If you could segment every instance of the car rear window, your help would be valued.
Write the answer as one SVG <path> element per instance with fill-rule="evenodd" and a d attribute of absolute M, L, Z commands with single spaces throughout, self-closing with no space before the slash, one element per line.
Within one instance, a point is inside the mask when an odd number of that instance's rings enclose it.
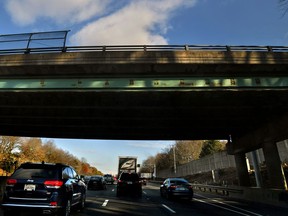
<path fill-rule="evenodd" d="M 139 181 L 139 176 L 137 174 L 133 173 L 123 173 L 120 178 L 122 180 L 128 181 L 126 180 L 135 181 Z"/>
<path fill-rule="evenodd" d="M 178 185 L 185 184 L 189 183 L 185 180 L 171 180 L 171 184 Z"/>
<path fill-rule="evenodd" d="M 101 177 L 91 177 L 90 180 L 101 180 Z"/>
<path fill-rule="evenodd" d="M 19 169 L 15 171 L 15 172 L 12 176 L 12 178 L 19 179 L 30 179 L 39 178 L 52 179 L 56 179 L 57 177 L 57 171 L 56 169 L 38 168 L 19 168 Z"/>

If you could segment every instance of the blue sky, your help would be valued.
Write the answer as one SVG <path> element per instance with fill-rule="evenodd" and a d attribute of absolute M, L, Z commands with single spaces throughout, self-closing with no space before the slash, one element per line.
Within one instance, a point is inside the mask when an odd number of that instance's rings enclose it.
<path fill-rule="evenodd" d="M 288 46 L 288 14 L 283 17 L 283 12 L 278 4 L 278 0 L 144 0 L 0 0 L 0 34 L 8 34 L 45 31 L 69 30 L 67 45 L 97 45 L 152 44 L 179 44 L 212 45 L 275 45 Z M 139 162 L 151 155 L 155 154 L 173 143 L 173 141 L 152 141 L 148 142 L 134 141 L 85 140 L 53 139 L 56 145 L 66 150 L 80 158 L 85 157 L 88 162 L 104 172 L 116 172 L 118 155 L 125 155 L 138 156 Z"/>

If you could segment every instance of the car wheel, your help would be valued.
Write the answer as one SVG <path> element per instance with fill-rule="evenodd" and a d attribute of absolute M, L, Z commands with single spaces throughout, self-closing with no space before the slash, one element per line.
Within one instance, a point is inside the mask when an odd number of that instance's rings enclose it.
<path fill-rule="evenodd" d="M 60 216 L 70 216 L 71 210 L 71 202 L 69 199 L 67 200 L 65 205 L 60 213 Z"/>
<path fill-rule="evenodd" d="M 171 198 L 171 196 L 166 190 L 165 194 L 165 198 L 168 200 L 172 199 Z"/>
<path fill-rule="evenodd" d="M 78 205 L 78 209 L 81 210 L 83 210 L 85 206 L 86 200 L 86 196 L 85 192 L 82 196 L 81 201 Z"/>
<path fill-rule="evenodd" d="M 119 190 L 116 191 L 116 195 L 118 198 L 121 194 Z"/>
<path fill-rule="evenodd" d="M 6 209 L 4 210 L 3 211 L 3 216 L 16 216 L 19 215 L 17 216 L 21 215 L 21 213 L 14 211 L 16 210 L 10 210 Z"/>

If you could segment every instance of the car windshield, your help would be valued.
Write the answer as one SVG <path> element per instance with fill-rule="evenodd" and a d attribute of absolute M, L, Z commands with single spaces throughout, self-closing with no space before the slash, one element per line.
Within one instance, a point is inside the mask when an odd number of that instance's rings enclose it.
<path fill-rule="evenodd" d="M 57 178 L 57 171 L 56 169 L 38 168 L 19 168 L 19 169 L 15 171 L 15 172 L 12 176 L 12 178 L 21 179 L 29 179 L 38 178 L 53 179 Z"/>

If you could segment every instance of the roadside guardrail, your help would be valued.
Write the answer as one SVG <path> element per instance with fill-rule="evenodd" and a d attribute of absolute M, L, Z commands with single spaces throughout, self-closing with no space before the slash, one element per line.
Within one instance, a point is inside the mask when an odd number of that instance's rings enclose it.
<path fill-rule="evenodd" d="M 226 186 L 218 186 L 210 185 L 196 184 L 192 184 L 193 188 L 193 189 L 198 190 L 202 192 L 206 192 L 215 193 L 228 196 L 231 194 L 229 193 L 239 194 L 243 194 L 244 190 L 244 189 L 233 188 Z"/>
<path fill-rule="evenodd" d="M 108 51 L 226 51 L 228 52 L 233 51 L 256 52 L 288 52 L 288 46 L 258 46 L 236 45 L 187 45 L 189 44 L 181 45 L 114 45 L 108 46 L 104 45 L 96 46 L 66 46 L 67 36 L 70 30 L 64 30 L 62 31 L 39 32 L 18 34 L 0 35 L 0 55 L 21 54 L 44 53 L 78 52 L 101 51 L 101 52 Z"/>
<path fill-rule="evenodd" d="M 286 190 L 276 189 L 262 188 L 252 187 L 230 186 L 232 185 L 219 186 L 206 184 L 192 183 L 191 184 L 193 187 L 194 191 L 198 191 L 202 192 L 211 193 L 232 198 L 243 200 L 277 206 L 279 207 L 288 208 L 288 191 Z M 157 184 L 161 185 L 162 181 L 161 181 L 150 180 L 149 182 Z"/>

